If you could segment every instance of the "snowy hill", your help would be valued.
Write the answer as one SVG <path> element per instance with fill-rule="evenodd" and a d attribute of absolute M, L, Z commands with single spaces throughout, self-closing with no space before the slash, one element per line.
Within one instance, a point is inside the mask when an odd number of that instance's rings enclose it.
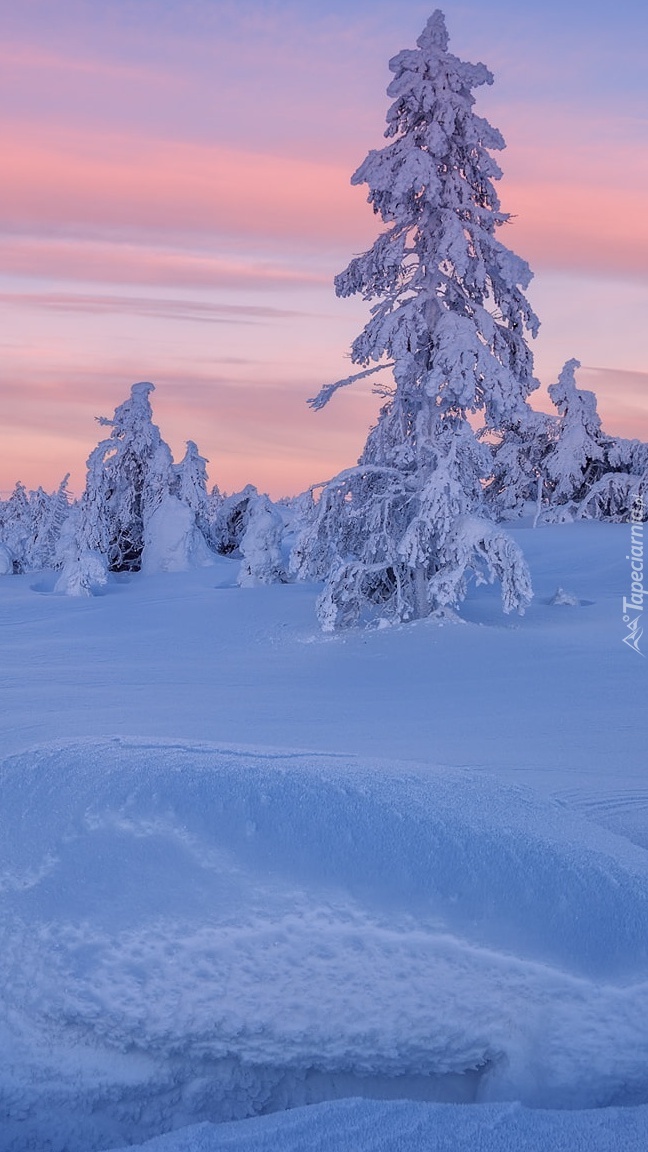
<path fill-rule="evenodd" d="M 238 589 L 236 560 L 192 572 L 112 576 L 101 595 L 80 601 L 52 594 L 56 575 L 6 576 L 0 582 L 2 739 L 5 757 L 0 770 L 0 900 L 3 924 L 0 1102 L 2 1152 L 89 1152 L 147 1142 L 159 1152 L 317 1148 L 367 1150 L 640 1149 L 648 1144 L 648 788 L 645 764 L 645 660 L 622 643 L 627 526 L 583 523 L 514 531 L 531 565 L 537 597 L 524 618 L 502 618 L 496 589 L 477 589 L 464 604 L 465 626 L 408 625 L 323 638 L 314 620 L 315 589 L 304 584 Z M 551 603 L 558 586 L 568 589 L 572 603 Z"/>

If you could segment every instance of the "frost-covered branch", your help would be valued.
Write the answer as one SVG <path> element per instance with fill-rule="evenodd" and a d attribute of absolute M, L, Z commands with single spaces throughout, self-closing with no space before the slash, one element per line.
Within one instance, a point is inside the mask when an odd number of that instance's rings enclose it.
<path fill-rule="evenodd" d="M 325 385 L 315 397 L 309 399 L 307 402 L 314 410 L 321 410 L 328 402 L 336 391 L 340 389 L 383 370 L 394 367 L 394 362 L 386 364 L 381 364 L 355 374 L 331 384 Z"/>

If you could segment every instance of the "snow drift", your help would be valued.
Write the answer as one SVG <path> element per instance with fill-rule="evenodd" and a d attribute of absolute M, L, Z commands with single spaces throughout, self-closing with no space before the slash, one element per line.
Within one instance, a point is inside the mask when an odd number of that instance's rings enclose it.
<path fill-rule="evenodd" d="M 527 792 L 469 772 L 371 764 L 345 757 L 226 750 L 211 746 L 107 740 L 41 748 L 5 761 L 0 774 L 0 870 L 3 982 L 9 989 L 0 1029 L 13 1056 L 0 1081 L 3 1152 L 33 1146 L 70 1152 L 108 1147 L 202 1120 L 227 1121 L 342 1096 L 360 1095 L 460 1101 L 519 1098 L 530 1104 L 578 1108 L 647 1100 L 645 1070 L 648 1054 L 648 858 L 642 849 Z"/>

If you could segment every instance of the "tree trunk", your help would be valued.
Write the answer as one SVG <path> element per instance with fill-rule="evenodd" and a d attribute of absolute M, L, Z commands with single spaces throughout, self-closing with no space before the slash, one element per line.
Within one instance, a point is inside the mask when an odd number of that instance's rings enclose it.
<path fill-rule="evenodd" d="M 427 594 L 427 583 L 425 567 L 420 563 L 414 570 L 414 577 L 413 581 L 415 605 L 415 618 L 422 618 L 427 616 L 430 611 L 430 607 Z"/>

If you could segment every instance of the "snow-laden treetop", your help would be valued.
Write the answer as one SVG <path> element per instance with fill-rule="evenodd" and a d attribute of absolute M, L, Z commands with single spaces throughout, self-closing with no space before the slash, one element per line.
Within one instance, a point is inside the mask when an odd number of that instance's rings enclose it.
<path fill-rule="evenodd" d="M 532 356 L 524 336 L 537 333 L 538 321 L 523 293 L 533 276 L 527 264 L 496 238 L 496 231 L 508 221 L 493 185 L 502 172 L 491 152 L 505 148 L 502 134 L 474 112 L 473 89 L 494 79 L 484 64 L 466 63 L 447 51 L 448 37 L 442 12 L 435 11 L 413 49 L 399 52 L 388 64 L 394 76 L 387 90 L 393 101 L 387 114 L 386 147 L 371 151 L 351 178 L 352 184 L 368 184 L 368 201 L 387 226 L 369 251 L 353 259 L 334 282 L 338 296 L 357 294 L 375 302 L 370 320 L 351 347 L 351 359 L 365 369 L 393 368 L 397 391 L 406 392 L 418 411 L 430 404 L 436 418 L 482 411 L 488 427 L 499 429 L 520 418 L 526 398 L 535 387 Z M 360 375 L 323 388 L 312 404 L 317 408 L 325 404 L 336 389 Z"/>

